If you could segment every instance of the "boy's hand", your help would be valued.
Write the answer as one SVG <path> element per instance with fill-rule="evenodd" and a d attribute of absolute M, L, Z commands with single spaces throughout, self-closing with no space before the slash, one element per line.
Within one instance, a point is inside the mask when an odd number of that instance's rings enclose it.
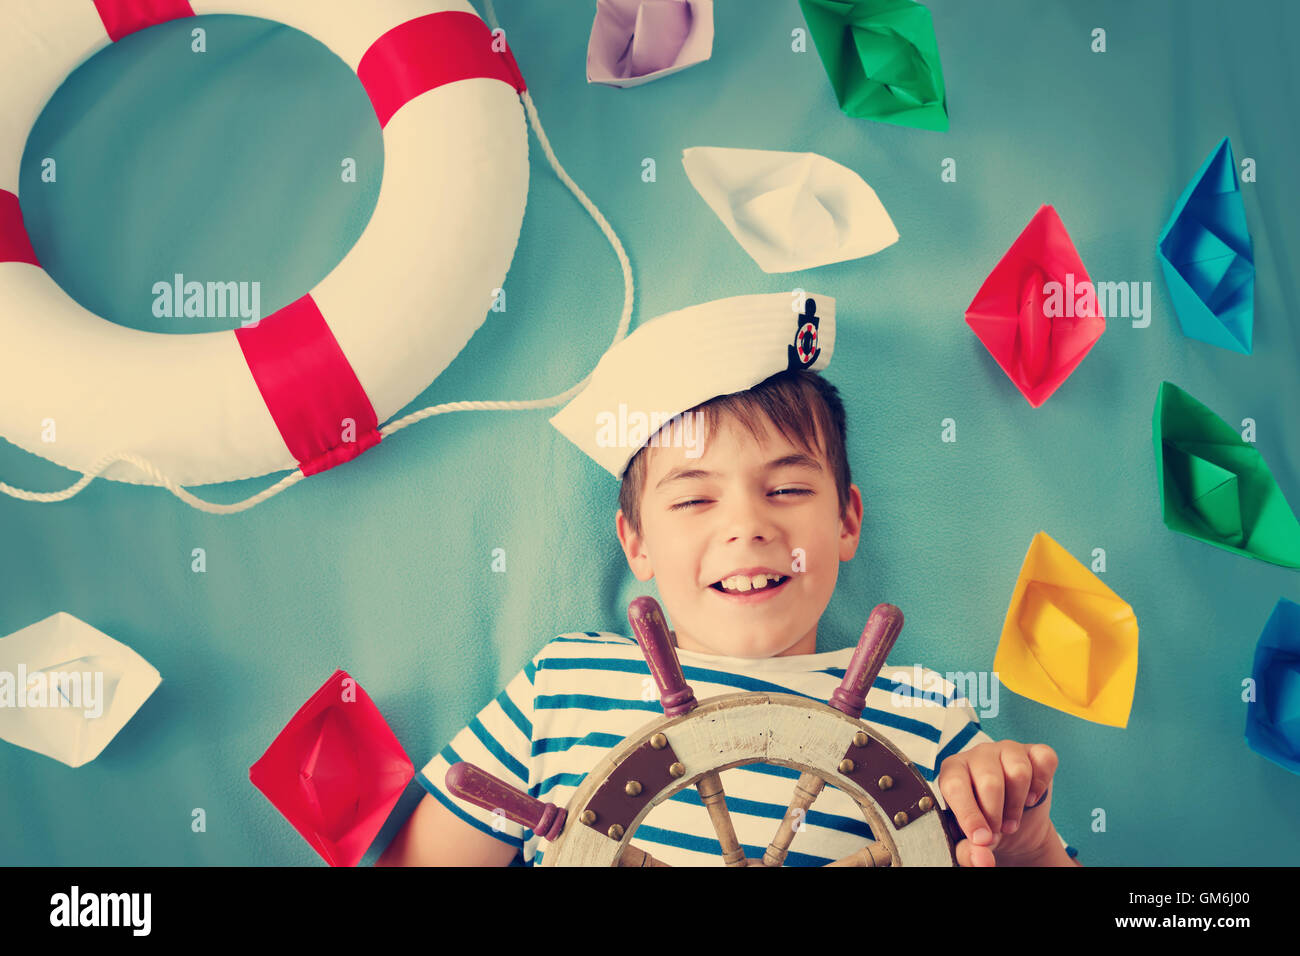
<path fill-rule="evenodd" d="M 1045 864 L 1059 847 L 1059 839 L 1050 820 L 1051 782 L 1058 765 L 1058 758 L 1051 746 L 1006 740 L 984 743 L 943 760 L 937 787 L 966 837 L 954 847 L 959 866 L 1031 866 Z"/>

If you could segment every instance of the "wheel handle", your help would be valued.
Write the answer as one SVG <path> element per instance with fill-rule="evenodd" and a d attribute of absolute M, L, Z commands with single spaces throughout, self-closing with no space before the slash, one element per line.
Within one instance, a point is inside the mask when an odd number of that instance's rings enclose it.
<path fill-rule="evenodd" d="M 868 690 L 878 675 L 903 626 L 903 615 L 900 609 L 892 604 L 880 603 L 872 610 L 841 683 L 831 696 L 828 704 L 855 720 L 860 720 L 865 706 Z"/>
<path fill-rule="evenodd" d="M 888 654 L 898 638 L 904 619 L 900 609 L 888 603 L 881 603 L 875 607 L 869 617 L 841 684 L 832 695 L 829 704 L 854 719 L 860 719 L 868 690 L 883 667 Z M 966 837 L 950 808 L 941 807 L 940 817 L 950 841 L 954 847 Z M 938 787 L 930 787 L 936 794 Z"/>
<path fill-rule="evenodd" d="M 666 717 L 675 717 L 693 710 L 698 705 L 694 693 L 686 682 L 661 609 L 653 597 L 647 595 L 635 598 L 630 602 L 628 611 L 629 623 L 659 689 L 661 704 Z"/>
<path fill-rule="evenodd" d="M 538 800 L 510 785 L 473 764 L 462 761 L 450 766 L 445 778 L 446 786 L 454 795 L 496 814 L 498 813 L 515 822 L 530 829 L 549 842 L 555 840 L 563 830 L 567 811 L 555 804 Z"/>

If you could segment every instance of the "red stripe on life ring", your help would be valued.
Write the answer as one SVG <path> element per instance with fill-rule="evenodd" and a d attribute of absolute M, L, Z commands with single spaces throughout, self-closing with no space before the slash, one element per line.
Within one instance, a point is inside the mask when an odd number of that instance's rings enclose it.
<path fill-rule="evenodd" d="M 130 34 L 171 20 L 195 15 L 188 0 L 94 0 L 94 4 L 111 40 L 115 42 Z"/>
<path fill-rule="evenodd" d="M 381 440 L 375 410 L 310 293 L 260 321 L 257 325 L 234 330 L 258 388 L 286 444 L 306 476 L 314 474 L 355 458 Z M 349 419 L 356 440 L 342 441 Z"/>
<path fill-rule="evenodd" d="M 0 262 L 19 262 L 40 266 L 35 254 L 25 227 L 18 196 L 6 190 L 0 190 Z"/>
<path fill-rule="evenodd" d="M 460 11 L 444 11 L 409 20 L 388 31 L 370 46 L 360 60 L 357 73 L 371 100 L 382 127 L 407 102 L 438 86 L 470 78 L 501 79 L 520 93 L 526 89 L 523 78 L 508 46 L 499 52 L 492 49 L 494 38 L 487 26 L 477 15 Z"/>

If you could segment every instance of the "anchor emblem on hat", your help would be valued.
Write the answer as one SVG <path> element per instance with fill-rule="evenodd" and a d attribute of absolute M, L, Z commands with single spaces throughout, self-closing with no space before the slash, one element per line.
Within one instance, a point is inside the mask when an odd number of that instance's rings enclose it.
<path fill-rule="evenodd" d="M 816 304 L 814 299 L 808 297 L 805 302 L 804 313 L 796 317 L 798 325 L 794 342 L 788 346 L 788 362 L 787 371 L 799 368 L 806 368 L 815 363 L 821 353 L 817 343 L 818 335 L 819 318 L 816 314 Z"/>

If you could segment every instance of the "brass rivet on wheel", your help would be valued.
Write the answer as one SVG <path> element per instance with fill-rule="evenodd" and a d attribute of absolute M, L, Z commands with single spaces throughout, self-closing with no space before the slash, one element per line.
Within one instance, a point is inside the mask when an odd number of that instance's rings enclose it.
<path fill-rule="evenodd" d="M 855 768 L 855 764 L 851 759 L 846 757 L 840 761 L 838 768 L 839 772 L 846 775 L 852 773 Z"/>
<path fill-rule="evenodd" d="M 907 814 L 903 811 L 899 811 L 893 816 L 893 821 L 897 827 L 901 827 L 907 824 L 908 820 Z"/>
<path fill-rule="evenodd" d="M 934 807 L 934 802 L 930 796 L 923 796 L 919 802 L 919 809 L 924 812 L 927 812 Z"/>
<path fill-rule="evenodd" d="M 878 779 L 878 788 L 881 790 L 889 790 L 893 785 L 893 780 L 888 774 L 883 776 Z"/>
<path fill-rule="evenodd" d="M 858 731 L 854 737 L 854 745 L 858 747 L 864 747 L 868 745 L 870 738 L 866 732 L 862 731 Z"/>
<path fill-rule="evenodd" d="M 625 794 L 631 797 L 637 797 L 642 791 L 642 786 L 637 780 L 629 780 L 625 785 Z"/>
<path fill-rule="evenodd" d="M 678 761 L 670 765 L 669 770 L 670 775 L 675 778 L 683 776 L 685 773 L 684 765 Z"/>
<path fill-rule="evenodd" d="M 649 741 L 653 749 L 662 750 L 667 746 L 667 741 L 666 736 L 662 733 L 656 733 L 651 737 Z"/>
<path fill-rule="evenodd" d="M 586 809 L 581 813 L 579 818 L 581 823 L 589 825 L 594 823 L 597 818 L 597 814 L 592 810 Z"/>
<path fill-rule="evenodd" d="M 621 840 L 624 834 L 624 828 L 618 824 L 614 824 L 607 830 L 609 838 L 616 840 Z"/>

